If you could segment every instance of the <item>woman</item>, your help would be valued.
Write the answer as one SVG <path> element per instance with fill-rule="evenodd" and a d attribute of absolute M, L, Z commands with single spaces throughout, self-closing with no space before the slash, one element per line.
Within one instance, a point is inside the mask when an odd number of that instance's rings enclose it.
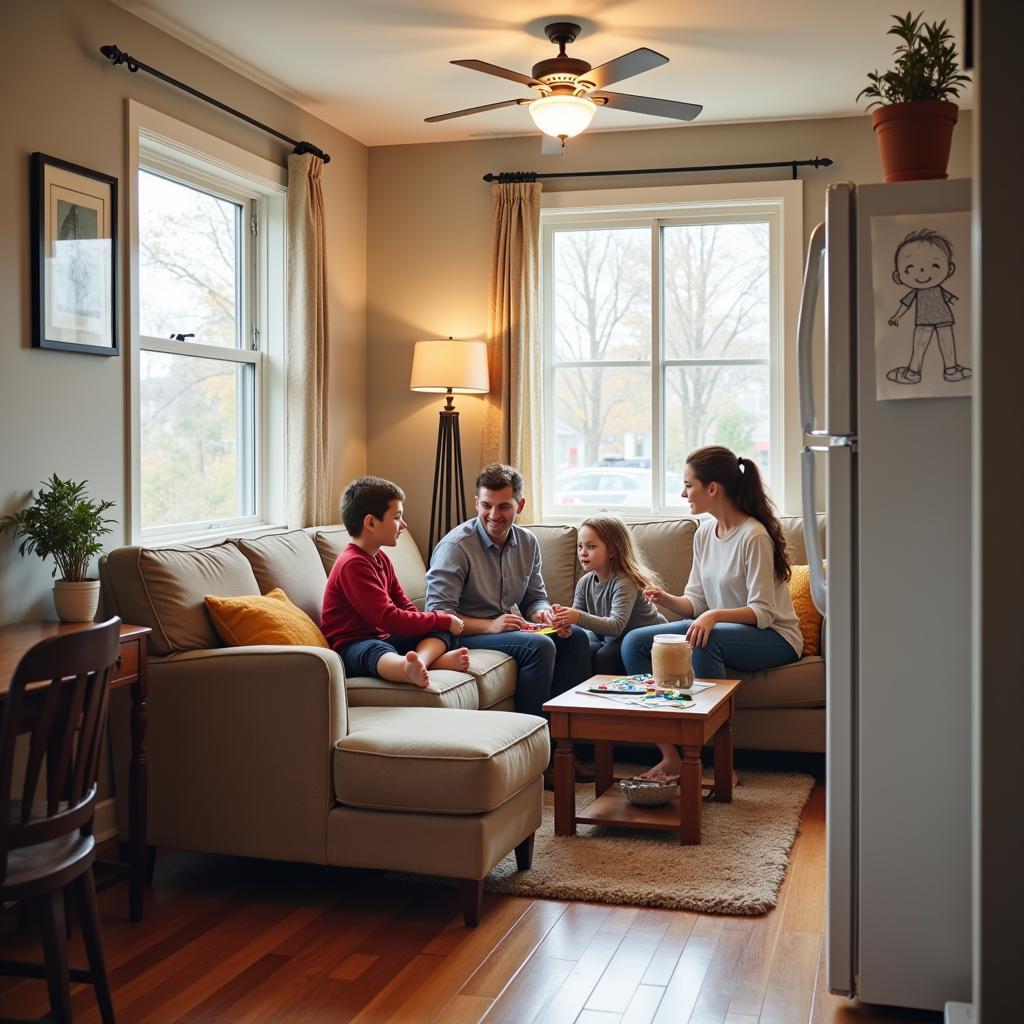
<path fill-rule="evenodd" d="M 643 597 L 684 617 L 683 621 L 633 630 L 623 639 L 621 654 L 629 674 L 650 673 L 653 637 L 660 633 L 683 633 L 691 645 L 694 674 L 699 678 L 727 678 L 727 666 L 747 672 L 779 667 L 799 660 L 804 645 L 789 590 L 790 564 L 781 528 L 755 463 L 721 446 L 706 446 L 689 454 L 686 463 L 682 496 L 688 499 L 693 515 L 708 513 L 712 517 L 698 526 L 693 543 L 693 564 L 683 596 L 673 596 L 656 587 L 646 588 Z M 681 760 L 675 746 L 659 744 L 663 759 L 648 775 L 679 775 Z"/>

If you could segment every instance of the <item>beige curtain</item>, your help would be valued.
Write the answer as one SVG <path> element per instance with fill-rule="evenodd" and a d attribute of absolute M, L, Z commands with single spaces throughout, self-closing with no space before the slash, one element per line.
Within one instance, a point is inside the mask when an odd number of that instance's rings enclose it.
<path fill-rule="evenodd" d="M 485 412 L 482 445 L 482 462 L 503 462 L 513 464 L 524 475 L 527 503 L 523 518 L 532 523 L 541 519 L 541 334 L 539 265 L 540 243 L 540 183 L 497 183 L 492 186 L 492 248 L 488 338 L 489 352 L 490 391 Z"/>
<path fill-rule="evenodd" d="M 288 526 L 299 527 L 329 523 L 337 519 L 331 487 L 331 449 L 329 422 L 328 323 L 324 201 L 321 183 L 324 161 L 311 153 L 289 155 L 288 164 L 288 268 L 286 445 L 287 461 L 287 504 Z"/>

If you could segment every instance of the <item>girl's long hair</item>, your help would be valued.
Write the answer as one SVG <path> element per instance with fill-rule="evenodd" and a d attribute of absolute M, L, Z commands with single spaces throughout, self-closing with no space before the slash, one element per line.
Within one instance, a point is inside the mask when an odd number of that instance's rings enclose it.
<path fill-rule="evenodd" d="M 791 574 L 790 560 L 782 530 L 773 503 L 764 488 L 757 465 L 749 458 L 736 456 L 729 448 L 711 444 L 691 452 L 685 460 L 695 476 L 706 486 L 713 482 L 720 483 L 727 495 L 742 512 L 758 520 L 765 528 L 773 544 L 775 577 L 781 581 L 789 581 Z"/>
<path fill-rule="evenodd" d="M 613 516 L 596 516 L 585 519 L 579 527 L 589 526 L 608 549 L 610 569 L 613 575 L 622 575 L 630 580 L 641 590 L 651 586 L 660 586 L 661 581 L 656 572 L 648 566 L 635 543 L 631 534 L 623 521 Z"/>

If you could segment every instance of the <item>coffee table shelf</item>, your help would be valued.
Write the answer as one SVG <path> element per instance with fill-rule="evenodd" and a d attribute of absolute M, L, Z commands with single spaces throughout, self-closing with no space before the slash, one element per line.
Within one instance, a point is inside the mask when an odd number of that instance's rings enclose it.
<path fill-rule="evenodd" d="M 677 831 L 682 845 L 695 845 L 701 842 L 702 769 L 701 750 L 706 743 L 714 742 L 714 799 L 724 804 L 732 801 L 733 771 L 732 719 L 739 680 L 705 680 L 713 685 L 696 693 L 693 704 L 686 709 L 656 709 L 621 703 L 586 692 L 586 687 L 613 680 L 614 676 L 598 674 L 580 687 L 557 696 L 543 706 L 550 717 L 551 736 L 555 741 L 555 832 L 558 836 L 575 834 L 577 823 Z M 682 748 L 680 793 L 664 805 L 650 807 L 630 804 L 613 783 L 613 743 L 665 742 Z M 575 810 L 573 741 L 589 740 L 595 744 L 595 801 L 579 814 Z"/>

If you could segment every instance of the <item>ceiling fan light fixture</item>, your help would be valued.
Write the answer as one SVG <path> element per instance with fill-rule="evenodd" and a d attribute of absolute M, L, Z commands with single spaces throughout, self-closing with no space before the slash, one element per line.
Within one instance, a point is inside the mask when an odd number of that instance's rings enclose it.
<path fill-rule="evenodd" d="M 570 138 L 579 134 L 588 127 L 597 108 L 596 104 L 586 97 L 570 95 L 549 95 L 535 100 L 529 104 L 529 112 L 537 128 L 543 133 L 556 138 Z"/>

